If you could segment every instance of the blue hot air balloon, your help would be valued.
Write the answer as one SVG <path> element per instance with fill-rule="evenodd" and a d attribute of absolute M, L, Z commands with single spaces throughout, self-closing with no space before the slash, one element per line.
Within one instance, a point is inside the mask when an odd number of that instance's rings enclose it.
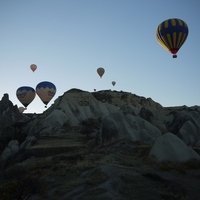
<path fill-rule="evenodd" d="M 179 50 L 186 40 L 189 32 L 188 26 L 187 25 L 183 20 L 175 18 L 174 18 L 163 21 L 157 28 L 156 31 L 156 38 L 158 42 L 160 45 L 171 53 L 173 54 L 173 58 L 176 58 L 177 56 L 176 54 Z"/>
<path fill-rule="evenodd" d="M 40 82 L 36 87 L 36 92 L 39 97 L 44 104 L 46 105 L 45 108 L 47 105 L 54 96 L 56 92 L 56 87 L 53 83 L 46 81 L 42 81 L 44 82 Z"/>
<path fill-rule="evenodd" d="M 16 95 L 18 99 L 24 106 L 25 107 L 27 107 L 34 99 L 36 94 L 35 90 L 31 87 L 27 86 L 23 86 L 19 88 L 18 88 L 16 92 Z"/>

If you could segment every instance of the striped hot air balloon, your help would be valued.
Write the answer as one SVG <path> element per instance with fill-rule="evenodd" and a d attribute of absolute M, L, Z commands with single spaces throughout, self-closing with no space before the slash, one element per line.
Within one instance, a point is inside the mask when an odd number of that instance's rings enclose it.
<path fill-rule="evenodd" d="M 171 53 L 173 54 L 173 58 L 175 58 L 177 57 L 177 53 L 186 40 L 189 32 L 188 26 L 187 25 L 183 20 L 175 18 L 174 18 L 163 21 L 157 28 L 156 31 L 156 38 L 158 42 L 160 45 Z"/>

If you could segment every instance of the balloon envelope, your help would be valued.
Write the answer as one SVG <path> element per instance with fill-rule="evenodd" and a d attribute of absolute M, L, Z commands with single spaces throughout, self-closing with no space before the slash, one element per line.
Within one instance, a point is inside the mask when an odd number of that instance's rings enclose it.
<path fill-rule="evenodd" d="M 114 81 L 112 81 L 112 85 L 115 86 L 116 82 Z"/>
<path fill-rule="evenodd" d="M 27 86 L 23 86 L 19 88 L 18 88 L 16 92 L 16 95 L 18 99 L 24 106 L 25 107 L 27 107 L 34 99 L 36 94 L 35 90 L 31 87 Z"/>
<path fill-rule="evenodd" d="M 172 56 L 175 57 L 177 56 L 175 55 L 179 50 L 186 40 L 189 32 L 188 26 L 187 25 L 183 20 L 175 18 L 174 18 L 163 21 L 157 28 L 156 31 L 156 38 L 158 42 L 160 45 L 174 55 Z"/>
<path fill-rule="evenodd" d="M 103 68 L 99 68 L 97 69 L 97 73 L 98 73 L 101 78 L 105 72 L 105 69 Z"/>
<path fill-rule="evenodd" d="M 33 72 L 37 69 L 37 65 L 33 64 L 32 65 L 31 63 L 30 68 Z"/>
<path fill-rule="evenodd" d="M 40 82 L 36 87 L 36 92 L 39 97 L 46 106 L 54 96 L 56 92 L 56 87 L 53 83 L 46 81 L 42 81 L 44 82 Z"/>

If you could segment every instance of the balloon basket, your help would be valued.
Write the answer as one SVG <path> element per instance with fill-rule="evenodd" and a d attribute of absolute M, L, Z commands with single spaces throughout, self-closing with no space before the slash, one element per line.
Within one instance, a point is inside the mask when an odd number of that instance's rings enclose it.
<path fill-rule="evenodd" d="M 177 55 L 173 55 L 173 58 L 177 58 Z"/>

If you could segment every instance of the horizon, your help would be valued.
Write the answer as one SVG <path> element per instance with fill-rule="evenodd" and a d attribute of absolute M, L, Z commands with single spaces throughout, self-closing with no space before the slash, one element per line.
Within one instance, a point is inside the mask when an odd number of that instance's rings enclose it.
<path fill-rule="evenodd" d="M 198 20 L 200 16 L 200 1 L 196 0 L 192 2 L 185 0 L 169 1 L 160 3 L 156 0 L 146 2 L 134 0 L 103 0 L 99 1 L 87 0 L 82 1 L 76 0 L 57 1 L 53 0 L 18 1 L 10 0 L 0 2 L 0 23 L 1 27 L 0 38 L 0 52 L 1 56 L 0 63 L 1 84 L 0 95 L 8 93 L 11 101 L 19 107 L 23 106 L 16 97 L 16 90 L 22 86 L 29 86 L 35 89 L 37 84 L 43 81 L 49 81 L 56 85 L 57 90 L 55 95 L 49 103 L 48 108 L 52 105 L 56 99 L 71 88 L 78 88 L 90 92 L 96 89 L 97 91 L 110 89 L 120 91 L 126 91 L 146 98 L 150 98 L 164 107 L 169 107 L 185 105 L 189 107 L 200 104 L 200 94 L 197 89 L 200 84 L 199 76 L 200 72 L 198 49 L 200 45 L 199 35 L 200 29 Z M 177 54 L 177 58 L 173 59 L 171 54 L 163 48 L 156 40 L 156 30 L 159 24 L 169 18 L 179 18 L 186 22 L 189 28 L 189 36 Z M 41 113 L 46 110 L 45 106 L 37 95 L 24 112 Z M 105 68 L 105 73 L 101 79 L 96 70 L 101 67 Z M 31 64 L 37 64 L 37 69 L 33 72 L 30 68 Z M 111 85 L 113 81 L 117 82 L 115 86 Z"/>
<path fill-rule="evenodd" d="M 89 92 L 91 91 L 85 91 L 78 88 L 71 88 L 62 95 L 57 97 L 51 105 L 47 107 L 44 111 L 40 113 L 34 112 L 28 112 L 28 109 L 23 110 L 27 112 L 23 112 L 23 114 L 42 114 L 46 111 L 52 106 L 54 105 L 55 101 L 59 98 L 63 97 L 66 93 L 70 93 L 71 90 L 79 90 L 79 92 L 87 92 L 93 94 L 91 93 L 106 92 L 112 92 L 123 93 L 127 93 L 131 95 L 133 95 L 140 98 L 145 98 L 146 100 L 150 99 L 155 103 L 159 104 L 164 108 L 177 108 L 186 107 L 190 108 L 198 106 L 199 108 L 200 106 L 196 105 L 189 106 L 185 105 L 169 106 L 164 106 L 160 104 L 161 103 L 155 101 L 155 100 L 150 97 L 139 96 L 139 95 L 129 92 L 125 91 L 109 90 L 111 89 L 103 90 L 95 91 Z M 13 106 L 16 106 L 19 108 L 24 106 L 20 106 L 18 107 L 18 105 L 13 103 L 10 99 L 10 97 L 9 99 L 13 104 Z M 9 96 L 8 92 L 3 95 L 1 99 L 1 101 L 5 94 L 7 94 L 8 94 L 8 98 Z"/>

